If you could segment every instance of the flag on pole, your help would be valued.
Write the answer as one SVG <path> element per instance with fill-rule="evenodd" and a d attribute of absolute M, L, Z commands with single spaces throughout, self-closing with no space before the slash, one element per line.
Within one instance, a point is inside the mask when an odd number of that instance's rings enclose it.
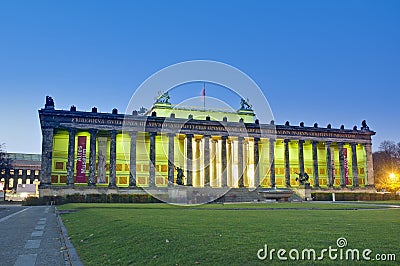
<path fill-rule="evenodd" d="M 203 84 L 202 92 L 201 90 L 201 95 L 203 98 L 203 107 L 205 110 L 205 81 Z"/>

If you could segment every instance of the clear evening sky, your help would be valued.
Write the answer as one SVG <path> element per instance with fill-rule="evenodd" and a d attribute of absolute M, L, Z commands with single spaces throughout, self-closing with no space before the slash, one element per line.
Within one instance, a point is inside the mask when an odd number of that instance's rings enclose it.
<path fill-rule="evenodd" d="M 37 109 L 43 108 L 46 94 L 53 97 L 57 109 L 68 109 L 73 104 L 80 110 L 90 110 L 94 105 L 102 112 L 110 112 L 114 108 L 124 111 L 135 89 L 153 73 L 172 64 L 188 60 L 205 59 L 227 63 L 245 72 L 260 86 L 269 102 L 277 124 L 283 124 L 287 120 L 296 125 L 303 121 L 310 127 L 316 122 L 323 128 L 329 123 L 337 129 L 342 123 L 347 128 L 360 127 L 363 118 L 377 134 L 373 139 L 374 151 L 382 140 L 400 141 L 400 96 L 400 1 L 173 1 L 1 1 L 0 8 L 0 143 L 5 143 L 9 152 L 41 153 L 41 135 Z M 187 97 L 199 96 L 202 88 L 200 84 L 187 93 Z"/>

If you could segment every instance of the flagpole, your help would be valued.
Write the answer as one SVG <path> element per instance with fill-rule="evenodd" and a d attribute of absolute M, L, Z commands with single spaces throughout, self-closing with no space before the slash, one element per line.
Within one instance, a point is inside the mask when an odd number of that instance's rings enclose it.
<path fill-rule="evenodd" d="M 203 96 L 203 108 L 205 112 L 205 81 L 203 84 L 203 93 L 204 91 Z"/>

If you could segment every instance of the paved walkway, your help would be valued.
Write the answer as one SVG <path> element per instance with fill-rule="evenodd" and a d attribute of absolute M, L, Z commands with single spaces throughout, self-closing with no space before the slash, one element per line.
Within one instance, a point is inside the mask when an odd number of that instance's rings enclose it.
<path fill-rule="evenodd" d="M 59 226 L 57 222 L 54 206 L 36 206 L 28 207 L 8 205 L 0 205 L 0 265 L 5 266 L 10 265 L 19 266 L 48 265 L 55 266 L 60 265 L 64 266 L 69 264 L 64 255 L 65 249 L 62 243 Z"/>

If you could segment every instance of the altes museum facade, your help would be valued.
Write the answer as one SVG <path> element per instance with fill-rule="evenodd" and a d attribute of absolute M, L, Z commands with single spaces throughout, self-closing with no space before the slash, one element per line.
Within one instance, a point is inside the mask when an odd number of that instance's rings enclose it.
<path fill-rule="evenodd" d="M 45 107 L 39 111 L 42 132 L 41 189 L 45 195 L 60 191 L 73 192 L 97 189 L 110 190 L 134 190 L 149 189 L 161 190 L 179 186 L 176 180 L 180 170 L 183 185 L 201 189 L 238 188 L 264 189 L 271 188 L 294 188 L 299 186 L 296 176 L 308 176 L 312 189 L 352 189 L 373 187 L 374 181 L 371 142 L 371 137 L 375 134 L 364 121 L 360 128 L 355 127 L 351 129 L 314 126 L 308 127 L 301 123 L 298 127 L 288 124 L 276 126 L 273 120 L 268 124 L 260 124 L 250 106 L 243 99 L 239 110 L 230 112 L 201 109 L 175 108 L 169 102 L 169 98 L 160 97 L 146 114 L 135 111 L 131 114 L 121 114 L 115 109 L 110 113 L 99 113 L 95 107 L 89 112 L 77 111 L 73 105 L 70 110 L 56 110 L 52 97 L 47 97 Z"/>

